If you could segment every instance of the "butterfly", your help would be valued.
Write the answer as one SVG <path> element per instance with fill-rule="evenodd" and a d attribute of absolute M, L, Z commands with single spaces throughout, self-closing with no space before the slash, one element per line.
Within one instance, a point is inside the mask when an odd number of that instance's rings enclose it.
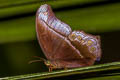
<path fill-rule="evenodd" d="M 36 14 L 36 28 L 37 38 L 41 48 L 45 55 L 47 59 L 48 60 L 41 58 L 44 62 L 49 68 L 49 71 L 52 71 L 52 69 L 68 68 L 72 68 L 88 66 L 93 65 L 95 61 L 99 61 L 101 57 L 101 49 L 100 36 L 97 36 L 86 33 L 84 31 L 80 30 L 76 30 L 72 31 L 71 27 L 67 24 L 63 22 L 57 18 L 52 10 L 51 6 L 47 4 L 43 4 L 45 5 L 41 5 Z"/>

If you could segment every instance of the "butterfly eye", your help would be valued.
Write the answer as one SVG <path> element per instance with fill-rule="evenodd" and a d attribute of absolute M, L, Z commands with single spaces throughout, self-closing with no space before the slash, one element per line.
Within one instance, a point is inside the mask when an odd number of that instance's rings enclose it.
<path fill-rule="evenodd" d="M 92 52 L 93 52 L 97 49 L 95 47 L 91 47 L 90 50 Z"/>
<path fill-rule="evenodd" d="M 93 43 L 93 41 L 89 40 L 87 42 L 88 47 L 89 45 L 90 47 Z"/>
<path fill-rule="evenodd" d="M 51 65 L 50 61 L 46 61 L 45 63 L 47 66 Z"/>

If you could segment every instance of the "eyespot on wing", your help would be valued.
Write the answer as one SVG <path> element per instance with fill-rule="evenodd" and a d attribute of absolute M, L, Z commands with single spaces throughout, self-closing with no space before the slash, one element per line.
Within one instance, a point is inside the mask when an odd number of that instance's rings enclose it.
<path fill-rule="evenodd" d="M 72 43 L 81 53 L 84 57 L 89 58 L 90 58 L 97 61 L 100 60 L 101 56 L 101 50 L 100 37 L 99 36 L 95 36 L 90 34 L 88 34 L 83 31 L 73 31 L 68 37 L 69 39 Z M 75 37 L 70 37 L 73 35 Z"/>

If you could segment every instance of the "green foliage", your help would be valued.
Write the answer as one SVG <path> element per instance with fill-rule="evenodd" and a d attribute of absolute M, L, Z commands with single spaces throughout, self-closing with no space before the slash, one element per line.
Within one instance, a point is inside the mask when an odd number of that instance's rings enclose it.
<path fill-rule="evenodd" d="M 23 1 L 19 2 L 16 1 L 16 3 L 13 4 L 8 2 L 9 4 L 2 2 L 5 4 L 1 5 L 0 16 L 0 18 L 3 19 L 7 17 L 15 16 L 19 16 L 23 14 L 28 14 L 28 16 L 12 19 L 4 20 L 0 22 L 0 43 L 13 42 L 18 41 L 35 40 L 35 13 L 37 9 L 41 4 L 46 3 L 51 4 L 53 8 L 54 9 L 58 9 L 65 6 L 60 6 L 64 4 L 64 5 L 69 6 L 77 4 L 81 4 L 88 3 L 89 1 L 84 0 L 82 1 L 84 2 L 77 0 L 72 0 L 68 2 L 67 0 L 61 1 L 52 1 L 44 2 L 34 1 L 30 0 L 31 3 L 25 5 L 26 2 Z M 64 10 L 58 11 L 55 12 L 57 17 L 58 17 L 63 21 L 67 23 L 74 29 L 79 29 L 84 30 L 88 32 L 103 32 L 116 30 L 120 29 L 120 25 L 119 20 L 120 22 L 120 15 L 119 17 L 120 12 L 120 8 L 119 3 L 113 4 L 100 6 L 90 7 L 81 8 Z M 29 13 L 34 13 L 33 15 L 29 16 Z M 97 2 L 94 0 L 92 1 L 90 1 L 91 2 Z M 13 6 L 9 7 L 10 6 L 8 5 L 13 5 Z M 14 6 L 14 4 L 15 4 L 17 6 Z M 9 6 L 8 7 L 4 7 L 7 6 Z M 17 4 L 22 4 L 20 5 Z"/>

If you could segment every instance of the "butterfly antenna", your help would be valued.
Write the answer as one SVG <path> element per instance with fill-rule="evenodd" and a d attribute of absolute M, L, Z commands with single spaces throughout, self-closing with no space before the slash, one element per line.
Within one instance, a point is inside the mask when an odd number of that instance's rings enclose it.
<path fill-rule="evenodd" d="M 38 60 L 34 60 L 27 62 L 30 64 L 36 62 L 41 62 L 41 61 L 45 62 L 47 61 L 43 58 L 36 56 L 32 56 L 35 58 L 40 58 Z"/>
<path fill-rule="evenodd" d="M 43 60 L 31 60 L 33 61 L 29 61 L 28 64 L 30 64 L 36 62 L 41 62 Z"/>

